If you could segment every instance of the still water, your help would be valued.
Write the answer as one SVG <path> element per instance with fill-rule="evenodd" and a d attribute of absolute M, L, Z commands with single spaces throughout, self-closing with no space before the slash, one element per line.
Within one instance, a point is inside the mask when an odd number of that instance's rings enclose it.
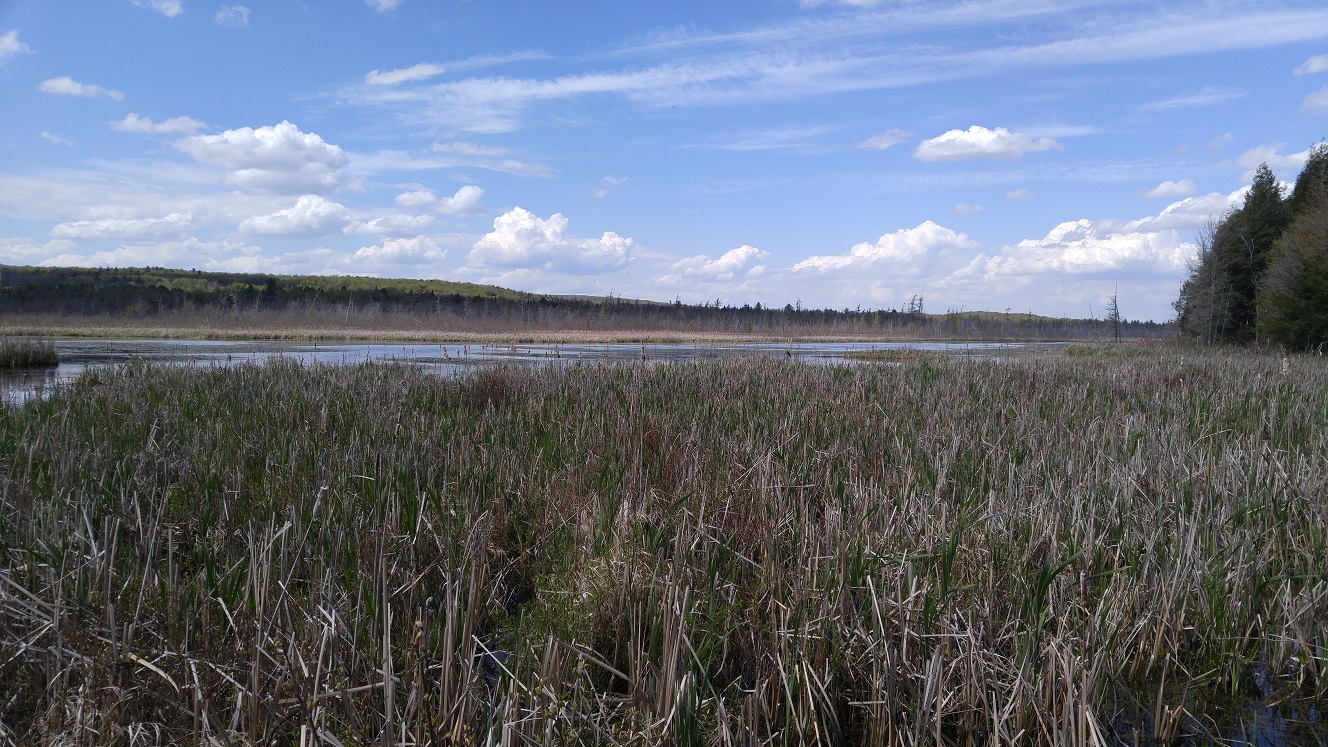
<path fill-rule="evenodd" d="M 485 364 L 569 365 L 577 363 L 641 360 L 675 362 L 742 356 L 781 357 L 805 363 L 844 363 L 846 353 L 874 350 L 922 350 L 960 357 L 998 357 L 1054 349 L 1064 343 L 1014 343 L 966 342 L 816 343 L 541 344 L 483 345 L 350 342 L 223 341 L 174 340 L 101 340 L 67 339 L 54 342 L 61 364 L 54 369 L 0 373 L 0 400 L 11 403 L 45 395 L 61 382 L 70 381 L 87 369 L 143 361 L 175 365 L 218 366 L 264 362 L 278 358 L 306 363 L 353 364 L 374 360 L 409 362 L 442 375 L 453 375 Z"/>

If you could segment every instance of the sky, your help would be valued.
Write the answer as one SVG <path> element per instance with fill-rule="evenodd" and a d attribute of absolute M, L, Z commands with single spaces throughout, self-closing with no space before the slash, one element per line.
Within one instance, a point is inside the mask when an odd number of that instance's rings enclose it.
<path fill-rule="evenodd" d="M 451 279 L 546 293 L 576 293 L 683 302 L 873 309 L 898 308 L 921 296 L 927 311 L 988 310 L 1099 318 L 1113 293 L 1125 318 L 1166 321 L 1205 222 L 1240 204 L 1254 169 L 1264 161 L 1284 183 L 1294 181 L 1308 150 L 1328 133 L 1328 7 L 1320 0 L 677 0 L 667 3 L 506 0 L 106 0 L 73 4 L 40 0 L 0 0 L 0 264 L 66 266 L 154 266 L 204 270 Z"/>

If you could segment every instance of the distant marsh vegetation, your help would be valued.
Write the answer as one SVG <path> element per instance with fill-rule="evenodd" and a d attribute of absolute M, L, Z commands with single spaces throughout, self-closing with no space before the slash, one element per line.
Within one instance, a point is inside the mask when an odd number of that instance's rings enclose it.
<path fill-rule="evenodd" d="M 136 738 L 185 744 L 749 743 L 749 739 L 828 744 L 1083 744 L 1108 742 L 1126 721 L 1160 742 L 1222 728 L 1223 706 L 1265 696 L 1321 703 L 1328 692 L 1328 372 L 1320 359 L 1158 349 L 1148 355 L 1104 356 L 1089 350 L 992 362 L 915 357 L 898 366 L 811 366 L 770 359 L 485 370 L 449 381 L 405 365 L 307 366 L 285 363 L 209 370 L 138 365 L 88 374 L 50 398 L 0 410 L 0 732 L 12 743 L 126 744 Z"/>

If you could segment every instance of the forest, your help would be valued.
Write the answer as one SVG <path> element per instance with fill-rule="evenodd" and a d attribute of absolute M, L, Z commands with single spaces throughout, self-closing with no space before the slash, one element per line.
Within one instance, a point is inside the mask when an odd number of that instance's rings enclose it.
<path fill-rule="evenodd" d="M 1266 163 L 1259 167 L 1242 206 L 1212 221 L 1199 235 L 1199 250 L 1174 306 L 1184 335 L 1202 343 L 1249 343 L 1278 346 L 1293 351 L 1321 351 L 1328 338 L 1328 144 L 1320 144 L 1310 150 L 1306 165 L 1287 195 Z"/>
<path fill-rule="evenodd" d="M 604 297 L 534 294 L 485 285 L 448 281 L 226 273 L 157 268 L 37 268 L 0 265 L 0 315 L 43 327 L 130 322 L 145 326 L 193 324 L 216 328 L 280 327 L 432 330 L 443 336 L 452 332 L 584 331 L 588 332 L 638 330 L 773 336 L 830 335 L 987 339 L 1042 339 L 1175 338 L 1174 325 L 1123 319 L 1111 304 L 1101 319 L 1056 318 L 1029 313 L 1004 313 L 950 309 L 942 313 L 927 312 L 923 296 L 915 295 L 898 309 L 807 309 L 799 302 L 776 306 L 726 304 L 722 299 L 695 304 Z"/>

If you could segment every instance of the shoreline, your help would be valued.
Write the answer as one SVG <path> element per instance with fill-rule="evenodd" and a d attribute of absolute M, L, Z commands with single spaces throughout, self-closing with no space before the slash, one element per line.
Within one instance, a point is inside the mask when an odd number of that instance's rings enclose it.
<path fill-rule="evenodd" d="M 271 327 L 159 326 L 126 324 L 80 325 L 7 324 L 0 320 L 0 336 L 66 339 L 125 339 L 318 342 L 328 341 L 486 344 L 688 344 L 719 343 L 758 344 L 820 342 L 825 343 L 981 342 L 986 343 L 1105 343 L 1111 340 L 1098 338 L 1053 338 L 982 336 L 978 335 L 922 336 L 852 334 L 797 334 L 781 335 L 761 333 L 705 332 L 662 330 L 543 330 L 509 331 L 407 330 L 385 328 Z M 1138 338 L 1121 341 L 1125 343 L 1168 342 L 1151 338 Z"/>

